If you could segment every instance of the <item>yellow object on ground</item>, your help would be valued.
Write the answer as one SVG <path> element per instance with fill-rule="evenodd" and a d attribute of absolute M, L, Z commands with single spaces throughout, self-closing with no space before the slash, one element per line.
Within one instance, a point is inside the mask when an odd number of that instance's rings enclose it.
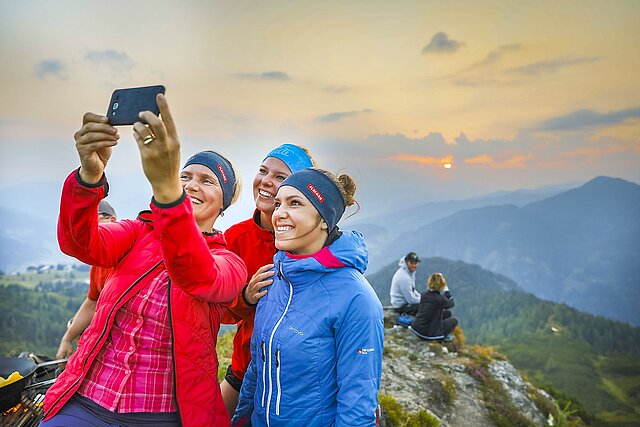
<path fill-rule="evenodd" d="M 0 376 L 0 388 L 8 385 L 17 381 L 18 381 L 24 377 L 17 371 L 14 371 L 14 372 L 10 374 L 8 378 L 6 379 Z"/>

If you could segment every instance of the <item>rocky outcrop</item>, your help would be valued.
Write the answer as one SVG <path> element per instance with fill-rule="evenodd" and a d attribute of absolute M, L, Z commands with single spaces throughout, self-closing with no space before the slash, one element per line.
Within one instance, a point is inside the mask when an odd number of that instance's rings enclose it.
<path fill-rule="evenodd" d="M 547 426 L 548 413 L 538 407 L 541 400 L 546 400 L 543 408 L 554 408 L 555 404 L 550 396 L 524 380 L 510 363 L 488 349 L 477 348 L 473 349 L 461 348 L 461 343 L 455 340 L 449 343 L 423 341 L 406 328 L 398 327 L 387 327 L 385 331 L 385 345 L 381 386 L 381 396 L 391 396 L 408 415 L 424 411 L 437 420 L 430 425 L 465 427 L 477 427 L 503 425 Z M 384 406 L 385 399 L 381 399 L 386 416 L 383 423 L 388 427 L 397 425 Z M 506 424 L 500 422 L 501 417 L 514 421 Z M 392 325 L 387 318 L 387 326 Z"/>

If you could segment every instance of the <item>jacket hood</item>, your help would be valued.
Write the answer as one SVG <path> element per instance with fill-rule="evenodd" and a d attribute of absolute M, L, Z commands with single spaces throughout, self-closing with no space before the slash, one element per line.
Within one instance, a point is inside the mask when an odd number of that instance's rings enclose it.
<path fill-rule="evenodd" d="M 405 260 L 405 256 L 401 257 L 398 263 L 399 267 L 407 273 L 405 274 L 407 274 L 414 279 L 415 279 L 415 277 L 416 271 L 412 272 L 410 272 Z"/>
<path fill-rule="evenodd" d="M 368 266 L 368 251 L 362 234 L 356 231 L 342 230 L 340 236 L 330 245 L 311 255 L 295 255 L 279 250 L 274 257 L 276 272 L 280 264 L 284 274 L 294 285 L 302 279 L 306 282 L 317 280 L 323 274 L 345 267 L 351 267 L 363 274 Z"/>

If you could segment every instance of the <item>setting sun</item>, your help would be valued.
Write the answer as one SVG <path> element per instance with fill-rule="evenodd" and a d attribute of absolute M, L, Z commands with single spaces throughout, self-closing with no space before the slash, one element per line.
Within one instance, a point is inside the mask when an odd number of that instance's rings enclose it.
<path fill-rule="evenodd" d="M 452 164 L 450 163 L 444 163 L 443 166 L 445 169 L 448 169 L 452 168 Z"/>

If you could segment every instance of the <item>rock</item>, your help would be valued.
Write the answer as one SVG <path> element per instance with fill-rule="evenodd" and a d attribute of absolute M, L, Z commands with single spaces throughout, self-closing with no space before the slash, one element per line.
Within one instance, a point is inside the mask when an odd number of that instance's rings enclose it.
<path fill-rule="evenodd" d="M 509 362 L 501 360 L 495 360 L 488 364 L 488 368 L 479 367 L 480 356 L 468 349 L 454 349 L 441 343 L 427 342 L 418 338 L 406 328 L 385 329 L 385 346 L 380 394 L 389 394 L 408 413 L 416 413 L 421 409 L 437 417 L 442 427 L 488 427 L 494 425 L 483 397 L 483 380 L 488 374 L 496 379 L 503 387 L 513 407 L 536 425 L 546 426 L 546 415 L 541 412 L 529 398 L 526 391 L 528 387 L 534 387 L 522 378 Z M 548 396 L 545 392 L 540 392 L 542 396 Z"/>

